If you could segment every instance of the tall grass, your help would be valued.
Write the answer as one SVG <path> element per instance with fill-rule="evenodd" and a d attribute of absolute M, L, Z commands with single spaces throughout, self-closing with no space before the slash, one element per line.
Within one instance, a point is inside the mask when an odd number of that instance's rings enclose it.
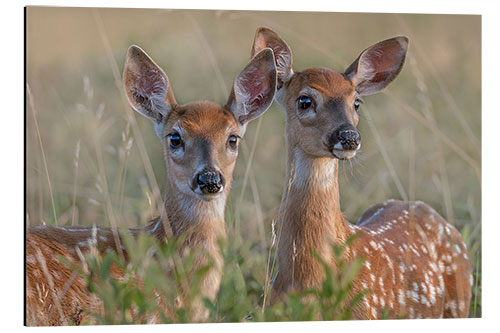
<path fill-rule="evenodd" d="M 174 323 L 191 323 L 197 314 L 194 305 L 201 301 L 208 314 L 207 322 L 292 321 L 350 319 L 354 308 L 369 291 L 364 290 L 352 296 L 352 282 L 363 263 L 362 259 L 348 261 L 343 257 L 346 247 L 354 238 L 342 246 L 333 246 L 333 254 L 339 269 L 335 271 L 317 255 L 325 274 L 325 279 L 319 289 L 307 289 L 287 295 L 285 299 L 270 306 L 259 306 L 263 301 L 261 283 L 248 278 L 242 269 L 247 260 L 232 243 L 220 242 L 225 264 L 220 290 L 214 301 L 204 298 L 200 299 L 203 278 L 210 268 L 210 264 L 194 270 L 195 252 L 187 253 L 181 258 L 178 253 L 178 249 L 184 239 L 172 240 L 161 245 L 155 239 L 142 235 L 137 240 L 123 234 L 124 238 L 124 245 L 130 255 L 126 263 L 114 251 L 101 254 L 95 249 L 81 256 L 81 264 L 71 266 L 86 282 L 93 298 L 91 308 L 85 310 L 86 319 L 82 324 L 123 324 Z M 122 272 L 119 279 L 116 275 L 116 271 Z M 180 300 L 181 293 L 184 297 Z"/>
<path fill-rule="evenodd" d="M 470 316 L 481 317 L 481 135 L 480 18 L 475 16 L 329 13 L 145 10 L 29 7 L 27 13 L 27 83 L 29 87 L 27 117 L 27 215 L 30 224 L 93 224 L 126 227 L 140 226 L 160 212 L 166 171 L 161 146 L 149 121 L 137 116 L 128 106 L 121 87 L 121 71 L 127 47 L 133 43 L 142 46 L 166 72 L 179 102 L 206 99 L 224 103 L 234 78 L 248 61 L 255 29 L 262 24 L 277 30 L 293 49 L 296 70 L 320 65 L 342 71 L 366 47 L 380 40 L 400 34 L 407 35 L 411 41 L 407 62 L 397 80 L 382 94 L 365 98 L 359 128 L 363 137 L 363 148 L 355 160 L 339 164 L 341 203 L 346 216 L 352 223 L 369 205 L 391 198 L 422 200 L 432 206 L 461 231 L 471 254 L 475 278 Z M 275 268 L 272 223 L 276 220 L 285 178 L 284 118 L 277 106 L 273 106 L 259 121 L 249 126 L 241 148 L 226 213 L 227 230 L 233 242 L 225 248 L 226 269 L 217 302 L 208 305 L 212 322 L 253 320 L 306 319 L 326 303 L 302 304 L 302 295 L 292 296 L 283 308 L 268 308 L 264 303 Z M 105 298 L 120 299 L 134 309 L 115 317 L 120 322 L 144 322 L 153 308 L 142 308 L 141 298 L 150 297 L 132 284 L 114 285 L 105 278 L 101 289 L 94 289 Z M 104 262 L 120 262 L 110 254 L 95 262 L 93 269 L 100 271 Z M 111 317 L 105 315 L 94 320 L 111 323 Z M 134 273 L 144 268 L 138 263 L 130 268 Z M 107 314 L 119 309 L 106 305 Z M 183 322 L 183 316 L 168 320 Z M 157 283 L 152 272 L 151 284 Z"/>

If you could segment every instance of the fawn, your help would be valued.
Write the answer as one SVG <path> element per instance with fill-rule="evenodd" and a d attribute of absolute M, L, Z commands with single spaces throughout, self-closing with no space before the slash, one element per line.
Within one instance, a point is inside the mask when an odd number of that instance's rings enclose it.
<path fill-rule="evenodd" d="M 276 89 L 276 69 L 272 50 L 268 48 L 259 52 L 237 76 L 226 104 L 222 106 L 208 101 L 200 101 L 181 105 L 177 104 L 169 81 L 163 70 L 139 47 L 133 45 L 128 49 L 123 76 L 125 93 L 132 107 L 142 115 L 152 120 L 157 135 L 163 143 L 165 159 L 168 172 L 165 189 L 164 209 L 161 216 L 153 220 L 142 229 L 128 229 L 134 236 L 142 232 L 153 236 L 159 241 L 189 233 L 180 249 L 198 249 L 199 257 L 195 261 L 195 267 L 203 267 L 211 257 L 214 263 L 202 282 L 202 296 L 214 300 L 219 287 L 223 262 L 217 241 L 225 236 L 224 210 L 238 153 L 238 142 L 245 132 L 247 124 L 264 113 L 272 103 Z M 56 258 L 61 255 L 74 263 L 80 262 L 75 252 L 88 251 L 93 240 L 99 251 L 110 250 L 126 252 L 121 246 L 116 231 L 110 228 L 81 226 L 77 227 L 41 226 L 27 229 L 27 320 L 37 325 L 61 325 L 70 322 L 78 324 L 84 319 L 84 311 L 89 305 L 89 295 L 85 282 Z M 195 309 L 193 321 L 203 321 L 209 313 L 201 306 L 201 297 L 199 307 Z"/>
<path fill-rule="evenodd" d="M 263 27 L 256 30 L 252 55 L 267 47 L 273 48 L 276 59 L 278 83 L 275 99 L 286 112 L 287 175 L 278 220 L 282 228 L 278 251 L 279 270 L 274 280 L 271 301 L 282 298 L 288 291 L 319 287 L 325 275 L 320 264 L 313 256 L 313 250 L 333 268 L 338 268 L 332 253 L 331 243 L 341 245 L 356 232 L 358 237 L 347 247 L 344 255 L 347 259 L 364 258 L 364 264 L 353 282 L 352 296 L 363 290 L 371 291 L 352 311 L 355 319 L 379 319 L 385 309 L 391 317 L 428 318 L 451 317 L 467 317 L 472 283 L 471 265 L 466 247 L 459 232 L 428 205 L 420 201 L 410 202 L 391 200 L 371 206 L 361 216 L 356 225 L 349 223 L 342 214 L 339 200 L 338 159 L 351 159 L 360 147 L 361 137 L 356 128 L 361 96 L 374 94 L 389 85 L 400 72 L 405 60 L 408 43 L 407 37 L 396 37 L 378 43 L 364 50 L 354 62 L 342 73 L 326 68 L 311 68 L 296 73 L 292 68 L 292 53 L 288 45 L 271 29 Z"/>

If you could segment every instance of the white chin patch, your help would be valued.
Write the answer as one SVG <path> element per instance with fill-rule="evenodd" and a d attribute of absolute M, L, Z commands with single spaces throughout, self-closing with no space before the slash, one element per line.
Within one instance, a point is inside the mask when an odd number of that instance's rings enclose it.
<path fill-rule="evenodd" d="M 356 155 L 357 151 L 358 150 L 343 150 L 333 149 L 332 152 L 333 156 L 341 160 L 347 160 L 352 158 Z"/>
<path fill-rule="evenodd" d="M 217 193 L 205 194 L 198 188 L 197 187 L 195 191 L 194 189 L 195 196 L 200 199 L 206 201 L 210 201 L 218 199 L 222 197 L 222 192 L 223 194 L 224 187 L 221 187 L 221 188 Z"/>

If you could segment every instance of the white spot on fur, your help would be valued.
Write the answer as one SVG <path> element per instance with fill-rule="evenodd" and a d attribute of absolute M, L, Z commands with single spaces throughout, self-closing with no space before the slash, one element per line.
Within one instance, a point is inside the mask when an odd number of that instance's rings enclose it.
<path fill-rule="evenodd" d="M 430 303 L 429 302 L 425 296 L 425 295 L 422 294 L 420 297 L 421 303 L 427 306 L 428 307 L 430 307 Z"/>
<path fill-rule="evenodd" d="M 367 310 L 370 310 L 371 309 L 371 305 L 370 305 L 366 296 L 363 297 L 363 298 L 365 306 L 366 306 Z"/>
<path fill-rule="evenodd" d="M 437 274 L 438 269 L 436 264 L 433 262 L 432 261 L 429 265 L 432 270 L 433 271 L 429 271 L 429 275 L 433 275 L 433 272 L 436 272 Z"/>
<path fill-rule="evenodd" d="M 405 300 L 404 293 L 402 289 L 401 288 L 398 292 L 398 300 L 399 304 L 404 305 L 405 305 Z"/>
<path fill-rule="evenodd" d="M 437 259 L 437 254 L 436 250 L 435 245 L 434 243 L 430 243 L 430 254 L 432 259 L 435 260 Z"/>
<path fill-rule="evenodd" d="M 416 291 L 408 290 L 407 290 L 407 298 L 411 299 L 414 302 L 418 303 L 419 301 L 419 296 L 417 292 Z"/>
<path fill-rule="evenodd" d="M 438 294 L 440 297 L 443 296 L 444 290 L 444 280 L 442 275 L 438 275 L 439 283 Z"/>
<path fill-rule="evenodd" d="M 440 272 L 444 272 L 445 271 L 445 267 L 443 261 L 439 261 L 438 263 L 440 271 Z"/>
<path fill-rule="evenodd" d="M 445 304 L 445 309 L 449 309 L 450 310 L 453 317 L 458 317 L 457 308 L 457 306 L 456 301 L 450 301 Z"/>
<path fill-rule="evenodd" d="M 380 287 L 382 290 L 383 293 L 384 291 L 384 285 L 383 278 L 381 277 L 379 277 L 379 283 Z"/>
<path fill-rule="evenodd" d="M 433 306 L 436 302 L 436 290 L 434 286 L 435 285 L 430 284 L 429 287 L 429 296 L 430 302 Z"/>
<path fill-rule="evenodd" d="M 440 222 L 438 225 L 438 238 L 441 238 L 444 232 L 444 228 L 442 224 Z"/>
<path fill-rule="evenodd" d="M 395 244 L 394 241 L 391 240 L 387 238 L 384 238 L 385 241 L 393 245 Z"/>
<path fill-rule="evenodd" d="M 465 305 L 464 301 L 459 301 L 458 308 L 460 312 L 463 312 L 465 309 Z"/>

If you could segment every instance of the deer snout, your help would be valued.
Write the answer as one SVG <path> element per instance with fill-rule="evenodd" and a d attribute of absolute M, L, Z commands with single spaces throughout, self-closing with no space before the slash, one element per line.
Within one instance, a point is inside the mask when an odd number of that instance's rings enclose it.
<path fill-rule="evenodd" d="M 199 189 L 203 194 L 214 194 L 219 193 L 222 189 L 224 185 L 224 179 L 220 172 L 210 169 L 204 169 L 196 175 L 194 180 L 196 185 Z"/>
<path fill-rule="evenodd" d="M 354 126 L 346 124 L 336 130 L 329 136 L 328 141 L 328 147 L 334 157 L 343 160 L 349 159 L 355 156 L 357 151 L 360 147 L 361 137 L 359 133 Z"/>
<path fill-rule="evenodd" d="M 337 131 L 336 136 L 338 142 L 342 148 L 340 149 L 347 150 L 357 150 L 359 147 L 361 142 L 361 138 L 360 133 L 356 130 L 349 129 L 347 130 L 341 130 Z"/>

